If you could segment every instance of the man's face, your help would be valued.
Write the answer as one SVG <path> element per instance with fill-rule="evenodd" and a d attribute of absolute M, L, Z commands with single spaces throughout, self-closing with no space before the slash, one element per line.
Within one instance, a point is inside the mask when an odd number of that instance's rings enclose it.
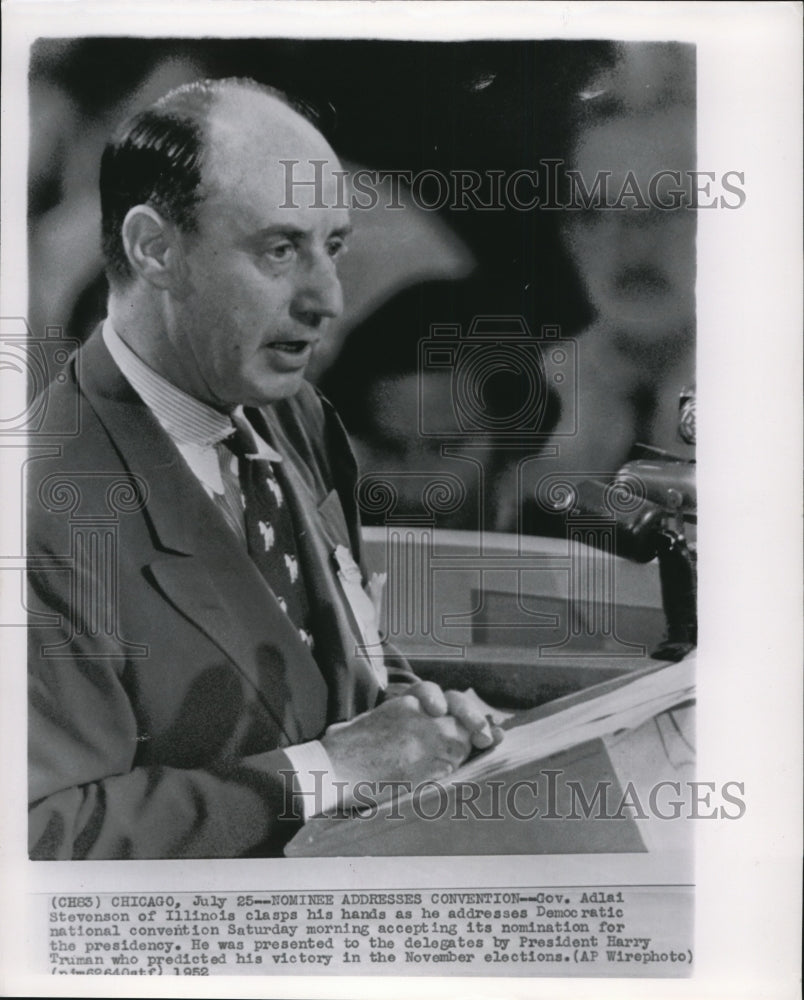
<path fill-rule="evenodd" d="M 264 405 L 291 395 L 299 389 L 305 369 L 330 320 L 342 310 L 342 293 L 335 266 L 349 228 L 347 211 L 338 207 L 335 171 L 341 167 L 327 144 L 311 125 L 268 97 L 252 92 L 237 91 L 224 96 L 211 115 L 204 179 L 206 196 L 199 207 L 197 232 L 182 237 L 187 278 L 171 301 L 172 315 L 168 331 L 172 351 L 180 366 L 182 389 L 223 410 L 239 404 Z M 318 170 L 317 187 L 296 184 L 288 198 L 286 171 L 280 160 L 294 160 L 293 181 L 310 181 Z M 326 161 L 316 169 L 310 161 Z"/>
<path fill-rule="evenodd" d="M 624 209 L 600 209 L 569 213 L 564 233 L 591 301 L 601 318 L 648 341 L 687 326 L 694 318 L 695 252 L 695 212 L 688 208 L 633 208 L 634 202 L 626 199 Z M 668 179 L 657 190 L 657 198 L 669 205 L 674 203 L 667 193 L 669 188 L 683 189 L 686 172 L 694 167 L 694 123 L 689 113 L 682 111 L 655 114 L 648 120 L 624 117 L 588 130 L 577 146 L 574 163 L 589 190 L 599 172 L 608 170 L 608 202 L 615 203 L 630 173 L 647 202 L 652 180 L 668 169 L 681 173 L 681 187 Z"/>

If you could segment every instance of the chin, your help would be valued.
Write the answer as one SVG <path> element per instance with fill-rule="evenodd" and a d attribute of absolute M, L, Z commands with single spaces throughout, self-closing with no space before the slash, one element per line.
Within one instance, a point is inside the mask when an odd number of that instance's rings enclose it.
<path fill-rule="evenodd" d="M 246 405 L 265 406 L 294 395 L 299 391 L 304 380 L 304 371 L 279 376 L 273 375 L 267 383 L 248 386 L 248 401 Z"/>
<path fill-rule="evenodd" d="M 617 295 L 603 296 L 596 299 L 594 304 L 599 317 L 611 323 L 631 328 L 638 327 L 642 329 L 645 337 L 658 336 L 687 325 L 694 314 L 694 306 L 690 309 L 680 307 L 678 297 L 669 294 L 664 295 L 623 298 Z"/>
<path fill-rule="evenodd" d="M 686 326 L 686 321 L 683 317 L 672 312 L 654 308 L 650 310 L 623 312 L 619 314 L 611 314 L 609 320 L 622 333 L 644 343 L 657 343 L 671 336 L 675 337 Z"/>

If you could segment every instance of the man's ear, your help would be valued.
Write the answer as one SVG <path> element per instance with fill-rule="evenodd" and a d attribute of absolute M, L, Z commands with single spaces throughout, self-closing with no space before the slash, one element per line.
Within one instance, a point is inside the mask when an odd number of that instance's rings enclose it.
<path fill-rule="evenodd" d="M 137 205 L 129 210 L 123 222 L 121 233 L 122 240 L 129 262 L 136 273 L 157 288 L 178 292 L 186 279 L 186 267 L 178 233 L 174 225 L 149 206 Z"/>

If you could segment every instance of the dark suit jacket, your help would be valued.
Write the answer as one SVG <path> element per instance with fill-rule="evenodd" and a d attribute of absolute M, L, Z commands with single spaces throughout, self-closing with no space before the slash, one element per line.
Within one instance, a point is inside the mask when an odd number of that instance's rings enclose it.
<path fill-rule="evenodd" d="M 67 381 L 48 388 L 48 418 L 67 428 L 77 405 L 80 433 L 57 441 L 59 454 L 29 462 L 28 523 L 30 598 L 29 833 L 32 858 L 124 858 L 201 857 L 276 854 L 300 823 L 280 816 L 289 810 L 286 747 L 319 737 L 327 725 L 374 706 L 380 694 L 375 679 L 357 650 L 353 620 L 336 579 L 331 553 L 337 544 L 348 545 L 359 558 L 359 528 L 354 501 L 355 463 L 337 416 L 308 384 L 293 398 L 248 415 L 284 457 L 281 474 L 296 526 L 300 562 L 310 599 L 317 659 L 313 658 L 251 560 L 159 424 L 119 372 L 97 331 L 74 361 Z"/>

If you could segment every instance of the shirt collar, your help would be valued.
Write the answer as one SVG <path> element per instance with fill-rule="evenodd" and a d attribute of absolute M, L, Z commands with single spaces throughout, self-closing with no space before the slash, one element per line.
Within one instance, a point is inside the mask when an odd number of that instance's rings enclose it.
<path fill-rule="evenodd" d="M 235 431 L 231 418 L 189 395 L 174 385 L 145 363 L 121 338 L 108 318 L 103 325 L 102 334 L 105 344 L 121 372 L 152 412 L 162 427 L 176 444 L 208 448 L 218 444 Z M 281 456 L 263 440 L 259 434 L 254 433 L 259 455 L 273 462 L 281 461 Z M 237 407 L 236 412 L 242 413 L 242 407 Z"/>

